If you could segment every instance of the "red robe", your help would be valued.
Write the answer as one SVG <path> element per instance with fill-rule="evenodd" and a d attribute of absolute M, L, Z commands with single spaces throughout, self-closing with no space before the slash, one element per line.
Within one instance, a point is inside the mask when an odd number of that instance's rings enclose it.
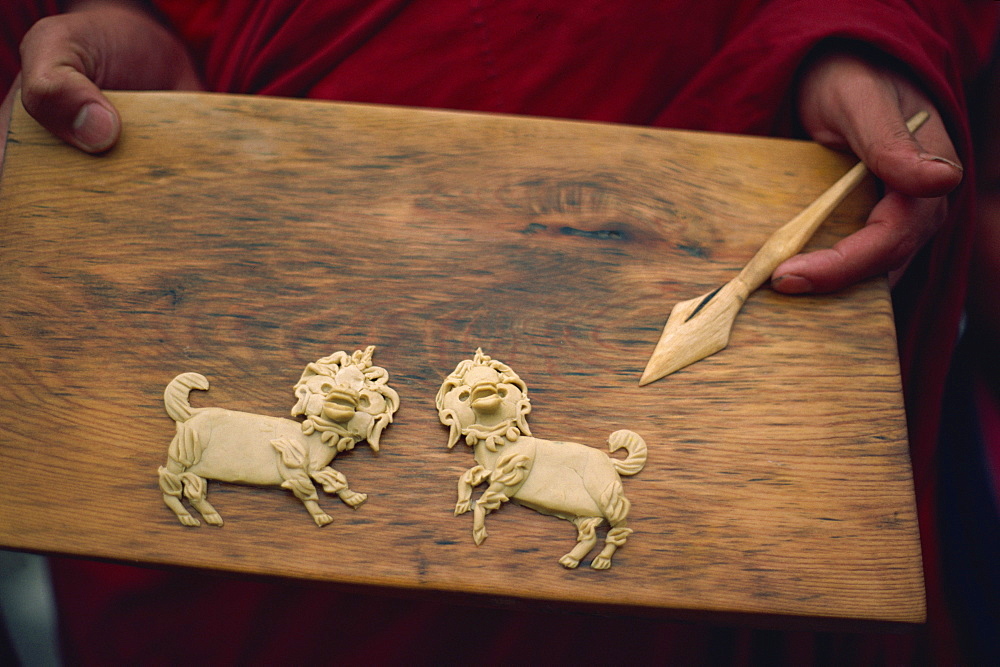
<path fill-rule="evenodd" d="M 972 164 L 964 86 L 987 59 L 995 31 L 998 3 L 987 0 L 770 0 L 436 0 L 277 0 L 255 3 L 220 0 L 154 0 L 166 18 L 192 47 L 209 90 L 515 113 L 765 135 L 795 135 L 792 92 L 799 65 L 815 47 L 829 39 L 898 61 L 926 88 L 944 116 L 963 162 Z M 441 633 L 498 640 L 489 658 L 497 659 L 500 645 L 520 646 L 537 639 L 529 628 L 510 628 L 516 616 L 503 616 L 504 632 L 485 636 L 468 624 L 491 613 L 416 602 L 390 604 L 332 593 L 322 601 L 293 586 L 198 579 L 200 590 L 173 591 L 171 576 L 133 573 L 132 606 L 121 606 L 120 589 L 97 606 L 134 630 L 96 648 L 86 637 L 100 632 L 109 617 L 72 613 L 92 606 L 101 593 L 75 576 L 81 566 L 55 562 L 54 573 L 67 617 L 68 640 L 109 652 L 93 654 L 108 662 L 149 657 L 153 646 L 166 661 L 188 654 L 223 660 L 265 656 L 297 661 L 319 656 L 403 657 L 418 649 L 433 657 Z M 950 219 L 912 267 L 896 294 L 901 355 L 933 625 L 942 611 L 936 582 L 933 463 L 944 383 L 967 282 L 970 187 L 963 187 L 953 198 Z M 233 634 L 221 646 L 196 635 L 182 620 L 193 602 Z M 558 617 L 561 630 L 583 639 L 584 650 L 565 646 L 567 656 L 594 658 L 588 632 L 612 639 L 596 624 Z M 651 651 L 692 633 L 639 622 L 654 637 L 634 640 Z M 743 635 L 700 636 L 704 650 L 739 657 Z M 140 604 L 146 594 L 165 606 L 176 605 L 176 626 L 154 626 L 150 607 Z M 312 618 L 311 632 L 295 630 L 275 616 L 287 613 L 303 623 Z M 281 633 L 258 636 L 253 627 L 277 620 Z M 111 568 L 94 565 L 90 577 L 119 577 Z M 359 605 L 369 625 L 349 620 L 351 605 Z M 262 605 L 278 604 L 274 614 L 259 611 Z M 343 632 L 357 639 L 344 646 Z"/>

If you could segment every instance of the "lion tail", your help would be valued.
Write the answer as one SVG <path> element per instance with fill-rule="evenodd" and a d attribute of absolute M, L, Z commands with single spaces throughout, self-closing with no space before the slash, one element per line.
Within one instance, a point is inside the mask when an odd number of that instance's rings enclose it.
<path fill-rule="evenodd" d="M 619 474 L 628 476 L 638 474 L 644 467 L 647 460 L 647 446 L 643 438 L 635 432 L 626 429 L 622 429 L 611 434 L 608 439 L 609 449 L 612 453 L 624 447 L 628 455 L 625 459 L 611 458 L 612 465 Z"/>
<path fill-rule="evenodd" d="M 195 411 L 191 406 L 188 399 L 189 393 L 193 388 L 205 391 L 209 390 L 209 382 L 203 375 L 192 372 L 188 372 L 177 376 L 168 384 L 164 392 L 164 403 L 166 411 L 171 418 L 179 423 L 185 422 L 192 417 Z"/>

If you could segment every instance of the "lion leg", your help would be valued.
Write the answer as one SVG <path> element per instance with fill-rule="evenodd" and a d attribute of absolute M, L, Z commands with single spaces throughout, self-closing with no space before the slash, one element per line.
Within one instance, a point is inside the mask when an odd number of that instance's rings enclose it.
<path fill-rule="evenodd" d="M 189 472 L 185 472 L 180 476 L 183 483 L 185 498 L 186 496 L 192 505 L 202 516 L 207 524 L 219 526 L 223 525 L 223 521 L 221 517 L 215 509 L 207 500 L 207 480 L 199 476 Z"/>
<path fill-rule="evenodd" d="M 367 494 L 355 492 L 349 489 L 348 483 L 346 478 L 343 474 L 329 466 L 317 472 L 310 473 L 310 477 L 317 482 L 321 484 L 325 492 L 332 494 L 336 494 L 344 503 L 351 507 L 356 507 L 367 500 Z"/>
<path fill-rule="evenodd" d="M 280 485 L 284 488 L 291 490 L 296 497 L 300 500 L 313 519 L 317 526 L 321 527 L 333 522 L 332 517 L 323 511 L 318 503 L 318 495 L 315 488 L 305 473 L 299 469 L 297 474 L 291 475 Z"/>
<path fill-rule="evenodd" d="M 471 509 L 471 500 L 473 489 L 487 479 L 489 475 L 489 471 L 482 466 L 478 465 L 467 470 L 460 478 L 458 484 L 458 497 L 455 509 L 455 516 L 463 514 Z"/>
<path fill-rule="evenodd" d="M 624 545 L 628 537 L 633 531 L 625 526 L 625 522 L 623 520 L 619 525 L 615 526 L 610 529 L 606 538 L 606 544 L 600 553 L 593 561 L 591 565 L 593 569 L 601 570 L 610 568 L 612 557 L 618 548 Z"/>
<path fill-rule="evenodd" d="M 531 466 L 531 458 L 524 454 L 512 454 L 500 458 L 494 469 L 488 476 L 490 483 L 488 487 L 476 502 L 474 508 L 473 536 L 476 544 L 481 544 L 487 536 L 485 528 L 485 517 L 488 513 L 497 509 L 518 491 L 527 476 Z"/>
<path fill-rule="evenodd" d="M 328 514 L 324 512 L 316 500 L 302 500 L 304 506 L 311 516 L 318 527 L 322 527 L 332 522 L 333 518 Z"/>
<path fill-rule="evenodd" d="M 509 497 L 505 492 L 508 487 L 501 482 L 492 482 L 475 503 L 473 509 L 473 537 L 476 545 L 481 544 L 486 538 L 488 534 L 485 528 L 485 518 L 488 513 L 497 510 L 503 503 L 508 501 Z"/>
<path fill-rule="evenodd" d="M 627 538 L 633 531 L 626 527 L 626 519 L 630 509 L 630 501 L 625 497 L 624 492 L 620 479 L 616 475 L 614 480 L 606 486 L 600 496 L 599 504 L 610 526 L 605 545 L 601 552 L 592 562 L 591 567 L 599 570 L 608 569 L 611 565 L 611 559 L 616 550 L 624 544 Z"/>
<path fill-rule="evenodd" d="M 281 437 L 269 442 L 278 454 L 278 471 L 283 480 L 281 488 L 289 489 L 302 503 L 313 519 L 317 526 L 321 527 L 332 522 L 332 517 L 323 511 L 318 504 L 318 494 L 310 479 L 311 475 L 327 488 L 343 490 L 347 488 L 346 479 L 330 467 L 313 473 L 308 470 L 308 452 L 301 441 L 288 437 Z"/>
<path fill-rule="evenodd" d="M 168 508 L 172 510 L 183 525 L 192 527 L 200 525 L 200 521 L 189 513 L 183 505 L 181 498 L 183 490 L 183 484 L 179 475 L 165 467 L 158 468 L 160 487 L 163 493 L 163 499 Z"/>
<path fill-rule="evenodd" d="M 577 543 L 573 549 L 559 560 L 560 564 L 569 569 L 576 568 L 583 557 L 585 557 L 596 544 L 598 539 L 596 529 L 600 525 L 603 520 L 601 517 L 578 517 L 572 520 L 578 530 Z"/>

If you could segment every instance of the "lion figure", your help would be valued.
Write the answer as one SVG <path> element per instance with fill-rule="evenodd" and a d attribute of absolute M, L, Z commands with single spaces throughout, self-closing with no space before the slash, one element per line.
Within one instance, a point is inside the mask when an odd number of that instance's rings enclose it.
<path fill-rule="evenodd" d="M 462 436 L 473 449 L 477 465 L 464 472 L 458 483 L 457 516 L 473 509 L 473 539 L 478 546 L 486 537 L 485 516 L 510 500 L 547 514 L 571 521 L 577 527 L 577 545 L 559 561 L 565 568 L 575 568 L 598 542 L 596 528 L 606 521 L 610 525 L 604 547 L 590 565 L 595 569 L 607 569 L 616 550 L 624 544 L 631 531 L 625 523 L 631 505 L 624 494 L 620 475 L 634 475 L 644 467 L 647 456 L 647 445 L 637 433 L 621 429 L 608 436 L 609 450 L 625 449 L 628 455 L 623 459 L 614 458 L 599 450 L 573 442 L 544 440 L 531 435 L 526 421 L 531 408 L 526 385 L 510 367 L 484 354 L 480 348 L 473 359 L 463 360 L 443 383 L 435 399 L 440 421 L 449 428 L 448 447 L 452 448 Z M 480 497 L 472 503 L 473 488 L 484 482 L 489 484 Z"/>
<path fill-rule="evenodd" d="M 222 526 L 223 520 L 207 499 L 207 479 L 254 485 L 281 485 L 300 499 L 318 526 L 329 524 L 333 519 L 319 507 L 315 481 L 328 493 L 335 494 L 350 507 L 358 507 L 368 496 L 351 490 L 344 475 L 329 466 L 336 455 L 365 440 L 376 453 L 383 433 L 399 407 L 399 396 L 388 384 L 388 372 L 372 364 L 373 346 L 350 354 L 339 352 L 307 365 L 294 389 L 297 401 L 290 414 L 302 421 L 234 411 L 215 407 L 193 408 L 187 398 L 192 389 L 209 390 L 208 379 L 197 373 L 180 374 L 165 387 L 164 400 L 167 413 L 176 423 L 176 434 L 169 446 L 167 464 L 159 469 L 159 481 L 165 503 L 187 527 L 201 524 L 182 504 L 183 495 L 209 524 Z"/>

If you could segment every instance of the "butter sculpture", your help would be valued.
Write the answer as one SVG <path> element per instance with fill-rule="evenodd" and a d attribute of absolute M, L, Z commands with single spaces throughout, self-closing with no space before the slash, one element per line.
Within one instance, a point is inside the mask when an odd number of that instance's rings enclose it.
<path fill-rule="evenodd" d="M 606 569 L 611 566 L 612 556 L 632 532 L 625 524 L 631 504 L 624 494 L 620 475 L 634 475 L 644 468 L 647 456 L 647 445 L 637 433 L 622 429 L 611 434 L 608 441 L 611 452 L 624 448 L 628 456 L 617 460 L 599 450 L 577 443 L 534 438 L 526 421 L 531 408 L 526 385 L 512 369 L 484 354 L 480 348 L 472 359 L 462 361 L 443 383 L 435 399 L 440 421 L 450 429 L 448 447 L 452 449 L 461 436 L 473 448 L 477 465 L 464 473 L 459 480 L 455 516 L 473 510 L 473 539 L 478 546 L 486 537 L 485 516 L 509 500 L 571 522 L 578 528 L 577 545 L 559 561 L 565 568 L 575 568 L 598 542 L 597 529 L 605 520 L 610 525 L 604 547 L 590 565 L 595 569 Z M 473 489 L 481 483 L 489 484 L 482 495 L 472 503 Z"/>
<path fill-rule="evenodd" d="M 319 507 L 315 481 L 328 493 L 335 494 L 350 507 L 358 507 L 368 496 L 351 490 L 344 475 L 329 466 L 335 456 L 364 440 L 377 452 L 381 435 L 400 405 L 398 395 L 388 384 L 388 372 L 372 363 L 374 345 L 350 355 L 341 351 L 307 365 L 293 391 L 298 400 L 290 413 L 300 421 L 210 407 L 193 409 L 188 401 L 191 389 L 208 390 L 208 379 L 197 373 L 183 373 L 168 384 L 164 393 L 165 410 L 176 423 L 176 434 L 169 446 L 167 465 L 159 468 L 159 482 L 165 503 L 185 526 L 198 526 L 201 522 L 185 509 L 180 497 L 185 496 L 208 524 L 222 526 L 223 520 L 207 499 L 207 479 L 254 485 L 276 485 L 290 490 L 301 501 L 318 526 L 329 524 L 333 519 Z"/>

